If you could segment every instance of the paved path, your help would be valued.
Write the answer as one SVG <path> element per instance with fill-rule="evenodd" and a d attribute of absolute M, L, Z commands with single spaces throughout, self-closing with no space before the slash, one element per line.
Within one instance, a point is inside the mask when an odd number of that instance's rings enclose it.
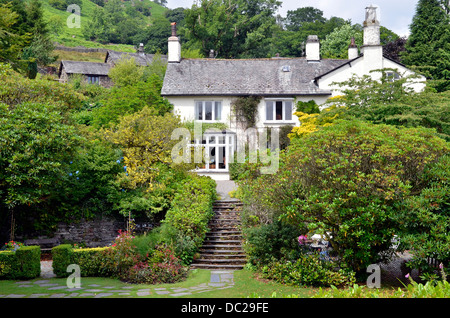
<path fill-rule="evenodd" d="M 238 189 L 237 188 L 237 186 L 234 181 L 230 180 L 226 180 L 222 181 L 222 180 L 219 181 L 220 180 L 216 181 L 216 189 L 217 193 L 221 200 L 227 200 L 231 199 L 229 193 L 230 191 Z"/>
<path fill-rule="evenodd" d="M 34 281 L 17 281 L 17 293 L 11 294 L 0 294 L 0 298 L 38 298 L 42 297 L 57 298 L 92 298 L 115 297 L 149 297 L 161 295 L 166 295 L 174 297 L 186 296 L 216 290 L 231 288 L 234 286 L 234 278 L 233 271 L 211 271 L 211 277 L 210 282 L 187 288 L 173 287 L 152 287 L 144 289 L 136 289 L 134 285 L 120 287 L 110 286 L 102 286 L 94 284 L 88 285 L 83 285 L 83 278 L 81 278 L 81 288 L 69 288 L 63 279 L 60 283 L 52 283 L 48 278 L 56 277 L 51 269 L 51 262 L 41 262 L 41 279 Z M 36 285 L 47 289 L 48 293 L 33 294 L 32 295 L 19 293 L 21 289 L 25 290 Z"/>

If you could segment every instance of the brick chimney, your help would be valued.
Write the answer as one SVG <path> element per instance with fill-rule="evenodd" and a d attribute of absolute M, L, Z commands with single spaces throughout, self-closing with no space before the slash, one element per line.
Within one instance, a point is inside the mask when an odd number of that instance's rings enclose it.
<path fill-rule="evenodd" d="M 168 63 L 179 63 L 181 60 L 181 45 L 178 37 L 176 33 L 176 22 L 172 22 L 171 24 L 171 28 L 172 34 L 170 38 L 169 36 L 168 43 Z"/>

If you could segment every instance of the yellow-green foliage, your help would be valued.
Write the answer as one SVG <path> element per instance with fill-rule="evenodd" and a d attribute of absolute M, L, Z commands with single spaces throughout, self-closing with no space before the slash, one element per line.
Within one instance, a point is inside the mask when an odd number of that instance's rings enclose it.
<path fill-rule="evenodd" d="M 27 102 L 48 103 L 59 105 L 63 110 L 72 109 L 77 109 L 81 108 L 83 102 L 86 98 L 82 95 L 74 91 L 73 87 L 69 84 L 63 84 L 49 80 L 43 79 L 29 79 L 13 71 L 6 64 L 0 64 L 0 103 L 2 102 L 10 106 L 10 107 Z"/>
<path fill-rule="evenodd" d="M 332 125 L 335 120 L 339 117 L 339 113 L 340 107 L 334 105 L 330 107 L 323 110 L 320 114 L 318 113 L 310 114 L 302 112 L 295 112 L 294 115 L 296 115 L 301 123 L 301 125 L 293 128 L 291 133 L 287 135 L 290 139 L 302 137 L 311 133 L 317 131 L 322 127 L 326 127 Z"/>
<path fill-rule="evenodd" d="M 142 111 L 126 116 L 122 117 L 117 127 L 106 131 L 106 138 L 118 146 L 123 150 L 124 158 L 124 162 L 126 173 L 120 181 L 122 186 L 129 189 L 146 188 L 148 192 L 154 190 L 155 186 L 154 181 L 157 177 L 160 171 L 154 165 L 161 163 L 170 166 L 172 165 L 172 159 L 171 155 L 172 149 L 177 141 L 171 139 L 172 132 L 177 128 L 181 126 L 179 118 L 168 112 L 163 116 L 156 116 L 153 110 L 145 106 Z"/>

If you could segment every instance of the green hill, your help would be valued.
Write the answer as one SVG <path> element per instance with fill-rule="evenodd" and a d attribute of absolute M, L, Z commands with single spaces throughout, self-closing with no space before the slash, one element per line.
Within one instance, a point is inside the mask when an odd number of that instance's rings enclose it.
<path fill-rule="evenodd" d="M 94 41 L 86 40 L 83 34 L 83 29 L 92 19 L 97 4 L 89 0 L 79 0 L 81 3 L 81 28 L 69 28 L 67 24 L 67 20 L 72 13 L 58 9 L 50 5 L 53 0 L 41 0 L 44 13 L 44 17 L 49 24 L 49 29 L 52 31 L 54 42 L 64 46 L 71 47 L 82 46 L 90 48 L 106 48 L 119 51 L 130 52 L 136 51 L 133 45 L 116 43 L 104 44 Z M 150 25 L 154 19 L 164 14 L 167 9 L 149 0 L 137 0 L 139 5 L 150 12 L 151 16 L 145 16 L 141 15 L 132 18 L 138 23 L 144 25 Z M 122 1 L 123 14 L 130 17 L 132 13 L 128 8 L 134 5 L 134 1 Z"/>

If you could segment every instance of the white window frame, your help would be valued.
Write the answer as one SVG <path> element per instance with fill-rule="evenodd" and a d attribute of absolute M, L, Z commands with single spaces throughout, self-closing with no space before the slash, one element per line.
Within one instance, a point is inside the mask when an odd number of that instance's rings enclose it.
<path fill-rule="evenodd" d="M 401 78 L 400 74 L 394 71 L 387 71 L 386 73 L 386 77 L 388 81 L 393 82 L 398 80 L 401 79 Z"/>
<path fill-rule="evenodd" d="M 264 108 L 265 112 L 265 123 L 278 123 L 282 124 L 287 123 L 293 123 L 294 121 L 293 116 L 293 112 L 294 100 L 291 98 L 267 98 L 269 99 L 265 99 L 265 104 Z M 276 116 L 276 103 L 281 101 L 282 105 L 282 119 L 277 121 Z M 290 119 L 286 119 L 286 102 L 288 102 L 291 104 L 291 108 Z M 272 119 L 268 119 L 268 115 L 267 111 L 268 107 L 268 102 L 269 102 L 273 103 L 272 110 Z"/>
<path fill-rule="evenodd" d="M 204 156 L 205 164 L 203 168 L 199 168 L 198 171 L 209 172 L 229 172 L 229 166 L 230 160 L 234 159 L 235 148 L 236 144 L 236 134 L 210 133 L 206 133 L 201 140 L 196 139 L 192 145 L 192 146 L 197 147 L 202 147 L 204 152 Z M 225 158 L 219 158 L 220 148 L 224 148 L 225 152 Z M 210 154 L 212 149 L 215 149 L 215 155 L 214 162 L 212 162 L 212 159 L 209 154 Z M 220 164 L 224 164 L 225 164 L 224 168 L 220 168 Z M 225 162 L 221 162 L 221 159 L 225 160 Z"/>
<path fill-rule="evenodd" d="M 209 122 L 221 122 L 222 120 L 223 105 L 222 101 L 218 100 L 196 100 L 194 104 L 194 117 L 196 121 Z M 206 119 L 206 104 L 211 102 L 212 106 L 211 119 Z M 201 103 L 202 111 L 202 118 L 198 120 L 198 116 L 199 112 L 198 109 L 200 105 Z M 219 116 L 216 116 L 216 107 L 218 108 L 219 112 Z"/>

